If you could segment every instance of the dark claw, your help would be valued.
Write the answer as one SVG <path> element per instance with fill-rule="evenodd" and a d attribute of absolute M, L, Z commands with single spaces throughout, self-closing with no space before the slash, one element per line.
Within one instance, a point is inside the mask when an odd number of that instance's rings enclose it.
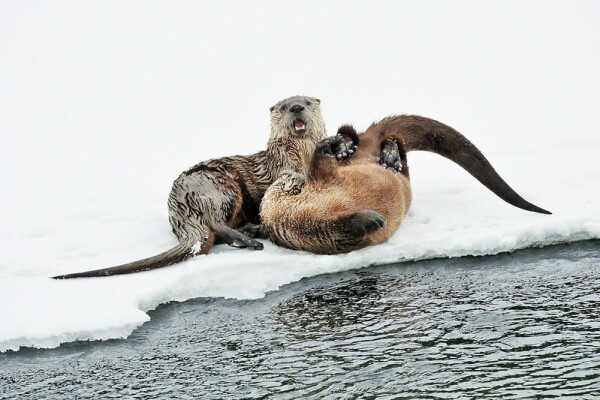
<path fill-rule="evenodd" d="M 263 250 L 264 246 L 263 244 L 253 239 L 251 239 L 243 241 L 237 239 L 232 243 L 229 245 L 236 248 L 245 248 L 251 250 Z"/>
<path fill-rule="evenodd" d="M 262 250 L 264 245 L 256 240 L 250 238 L 243 234 L 238 231 L 224 225 L 219 227 L 216 231 L 217 236 L 228 244 L 233 247 L 240 248 L 247 248 L 251 250 Z"/>

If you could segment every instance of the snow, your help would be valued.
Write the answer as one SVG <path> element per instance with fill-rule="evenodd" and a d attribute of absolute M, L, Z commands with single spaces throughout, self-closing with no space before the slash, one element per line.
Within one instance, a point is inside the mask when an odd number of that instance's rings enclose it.
<path fill-rule="evenodd" d="M 200 253 L 201 249 L 201 243 L 200 241 L 196 241 L 191 248 L 191 252 L 193 255 L 197 255 Z"/>
<path fill-rule="evenodd" d="M 450 3 L 392 2 L 363 3 L 306 1 L 292 6 L 279 2 L 181 2 L 177 3 L 42 1 L 33 3 L 9 2 L 0 3 L 0 188 L 0 352 L 25 347 L 51 348 L 70 341 L 124 338 L 150 318 L 146 312 L 166 302 L 206 296 L 253 299 L 301 278 L 377 264 L 441 257 L 494 254 L 522 248 L 600 238 L 600 128 L 596 120 L 600 97 L 600 27 L 596 24 L 599 2 L 546 2 Z M 329 131 L 348 121 L 363 129 L 372 121 L 394 113 L 414 113 L 441 120 L 462 132 L 481 149 L 508 183 L 531 202 L 554 212 L 551 216 L 529 213 L 505 204 L 457 166 L 436 155 L 409 153 L 414 195 L 413 206 L 402 227 L 388 243 L 340 256 L 320 256 L 285 250 L 266 242 L 264 250 L 254 252 L 217 245 L 212 253 L 169 268 L 127 276 L 57 281 L 48 276 L 114 265 L 156 254 L 177 244 L 168 224 L 166 201 L 172 182 L 182 170 L 204 159 L 235 154 L 248 154 L 263 148 L 269 132 L 267 109 L 280 99 L 298 94 L 320 97 Z"/>

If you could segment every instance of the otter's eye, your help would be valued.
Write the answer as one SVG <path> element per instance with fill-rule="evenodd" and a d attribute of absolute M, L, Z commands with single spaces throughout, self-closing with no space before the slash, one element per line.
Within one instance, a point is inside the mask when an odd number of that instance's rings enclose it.
<path fill-rule="evenodd" d="M 309 101 L 307 101 L 306 104 L 307 106 L 311 106 L 312 103 Z"/>
<path fill-rule="evenodd" d="M 287 109 L 287 105 L 283 105 L 280 107 L 280 111 L 285 111 Z"/>

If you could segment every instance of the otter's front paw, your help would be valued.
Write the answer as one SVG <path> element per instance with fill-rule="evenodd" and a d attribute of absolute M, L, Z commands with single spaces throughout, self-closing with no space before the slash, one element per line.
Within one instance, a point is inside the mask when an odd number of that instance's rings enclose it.
<path fill-rule="evenodd" d="M 335 137 L 329 137 L 322 140 L 316 144 L 315 150 L 318 154 L 323 155 L 329 155 L 333 154 L 332 151 L 332 141 L 333 141 Z"/>
<path fill-rule="evenodd" d="M 335 145 L 332 143 L 332 150 L 335 156 L 338 161 L 344 161 L 349 158 L 353 154 L 355 153 L 358 147 L 352 139 L 352 138 L 342 135 L 336 135 Z"/>
<path fill-rule="evenodd" d="M 359 137 L 355 129 L 350 125 L 343 125 L 338 129 L 338 133 L 333 139 L 331 144 L 332 150 L 335 156 L 338 161 L 343 161 L 349 158 L 353 154 L 355 153 L 358 148 L 359 141 Z"/>
<path fill-rule="evenodd" d="M 280 183 L 283 191 L 290 195 L 299 195 L 306 184 L 306 177 L 303 175 L 293 171 L 287 170 L 280 174 Z"/>

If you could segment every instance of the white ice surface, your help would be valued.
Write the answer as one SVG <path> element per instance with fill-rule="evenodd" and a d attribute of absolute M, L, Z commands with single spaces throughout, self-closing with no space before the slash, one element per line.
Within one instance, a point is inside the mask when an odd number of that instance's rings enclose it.
<path fill-rule="evenodd" d="M 288 8 L 279 2 L 226 3 L 180 2 L 175 5 L 135 2 L 0 3 L 0 188 L 0 352 L 25 346 L 49 348 L 74 340 L 124 338 L 149 318 L 146 312 L 165 302 L 207 296 L 254 299 L 300 278 L 375 264 L 431 258 L 489 254 L 600 237 L 600 128 L 596 120 L 600 102 L 600 28 L 595 21 L 600 9 L 598 2 L 557 3 L 545 2 L 422 4 L 418 2 L 344 3 L 307 3 Z M 461 169 L 437 155 L 409 153 L 414 195 L 413 207 L 400 230 L 388 243 L 341 256 L 320 256 L 284 250 L 267 243 L 262 253 L 217 246 L 212 253 L 170 268 L 122 277 L 53 281 L 47 276 L 113 265 L 156 254 L 176 244 L 167 220 L 166 199 L 171 183 L 182 170 L 203 159 L 233 154 L 247 154 L 263 148 L 268 134 L 268 108 L 279 99 L 299 93 L 319 97 L 330 132 L 343 122 L 354 122 L 359 129 L 391 113 L 418 113 L 453 125 L 480 148 L 508 183 L 528 200 L 555 213 L 549 216 L 525 212 L 502 202 Z"/>

